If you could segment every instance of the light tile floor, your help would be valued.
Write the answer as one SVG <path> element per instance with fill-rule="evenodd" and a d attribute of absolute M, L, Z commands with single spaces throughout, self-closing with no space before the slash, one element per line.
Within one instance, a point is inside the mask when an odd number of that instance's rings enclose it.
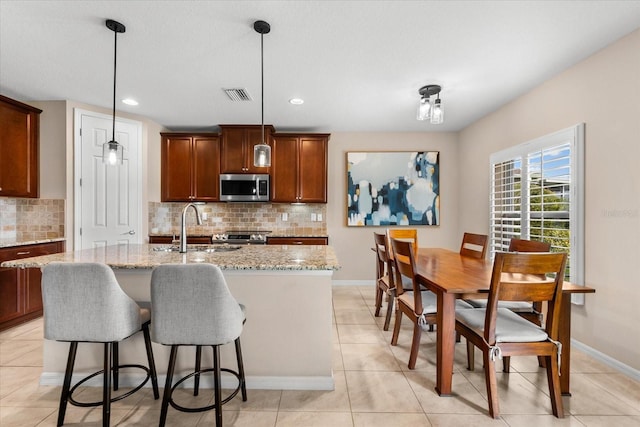
<path fill-rule="evenodd" d="M 226 426 L 364 427 L 473 426 L 640 426 L 640 384 L 578 351 L 572 351 L 572 397 L 564 397 L 566 418 L 558 419 L 552 416 L 544 370 L 538 368 L 536 358 L 512 358 L 512 373 L 498 373 L 501 417 L 495 420 L 488 416 L 485 386 L 481 366 L 472 372 L 466 370 L 465 344 L 457 345 L 453 384 L 454 396 L 441 398 L 435 391 L 435 333 L 424 333 L 416 370 L 407 370 L 411 331 L 410 323 L 404 320 L 398 347 L 389 346 L 391 332 L 382 331 L 383 317 L 373 317 L 373 287 L 335 287 L 333 291 L 334 311 L 334 391 L 249 390 L 249 401 L 244 402 L 238 397 L 224 406 L 224 422 Z M 1 427 L 20 426 L 55 426 L 60 387 L 40 386 L 38 382 L 42 364 L 42 319 L 0 333 L 0 423 Z M 161 401 L 154 401 L 148 388 L 112 406 L 112 426 L 157 426 Z M 213 412 L 189 414 L 169 409 L 169 426 L 191 426 L 214 425 Z M 101 425 L 101 408 L 88 409 L 69 406 L 65 425 Z M 85 395 L 99 395 L 100 389 L 88 388 L 80 392 Z M 201 393 L 200 400 L 211 400 L 210 393 Z M 194 399 L 185 392 L 184 399 Z"/>

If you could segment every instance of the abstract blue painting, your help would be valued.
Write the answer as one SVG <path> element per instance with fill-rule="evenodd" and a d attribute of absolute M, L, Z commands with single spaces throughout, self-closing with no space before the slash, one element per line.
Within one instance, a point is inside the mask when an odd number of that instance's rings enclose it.
<path fill-rule="evenodd" d="M 422 152 L 347 152 L 347 226 L 393 226 L 440 225 L 439 197 L 439 151 L 426 151 Z"/>

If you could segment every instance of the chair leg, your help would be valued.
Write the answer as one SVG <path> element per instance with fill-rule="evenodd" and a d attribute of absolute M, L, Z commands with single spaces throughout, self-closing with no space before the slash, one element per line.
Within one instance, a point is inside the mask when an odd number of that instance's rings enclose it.
<path fill-rule="evenodd" d="M 499 418 L 499 408 L 495 367 L 495 362 L 491 360 L 488 349 L 487 351 L 483 351 L 483 356 L 485 376 L 486 385 L 489 408 L 489 415 L 494 418 Z"/>
<path fill-rule="evenodd" d="M 114 342 L 113 345 L 112 365 L 113 377 L 113 390 L 116 391 L 119 389 L 119 347 L 117 342 Z"/>
<path fill-rule="evenodd" d="M 198 396 L 199 392 L 200 374 L 201 366 L 201 360 L 202 346 L 198 345 L 196 347 L 195 370 L 194 368 L 195 373 L 194 380 L 194 389 L 193 394 L 194 396 Z"/>
<path fill-rule="evenodd" d="M 155 364 L 149 330 L 149 323 L 142 324 L 142 329 L 145 343 L 145 347 L 147 356 L 151 379 L 154 397 L 155 401 L 159 398 L 159 394 L 157 378 L 157 372 Z"/>
<path fill-rule="evenodd" d="M 241 386 L 242 400 L 247 402 L 247 396 L 245 376 L 240 340 L 239 336 L 235 341 L 236 356 L 238 369 L 238 373 L 240 378 Z"/>
<path fill-rule="evenodd" d="M 396 310 L 396 319 L 395 321 L 394 328 L 392 336 L 391 345 L 395 346 L 397 345 L 398 337 L 401 325 L 402 316 L 402 312 L 397 307 Z"/>
<path fill-rule="evenodd" d="M 395 299 L 395 292 L 392 290 L 388 296 L 388 301 L 387 310 L 386 314 L 385 321 L 383 328 L 384 331 L 388 331 L 393 310 L 393 307 Z"/>
<path fill-rule="evenodd" d="M 467 339 L 466 341 L 467 353 L 467 361 L 468 367 L 467 367 L 469 371 L 474 371 L 475 365 L 475 347 L 471 341 Z"/>
<path fill-rule="evenodd" d="M 71 381 L 77 350 L 78 342 L 71 342 L 69 352 L 61 396 L 60 401 L 58 415 L 57 426 L 59 427 L 63 425 L 68 401 Z"/>
<path fill-rule="evenodd" d="M 418 324 L 416 319 L 416 321 L 414 324 L 413 336 L 412 341 L 408 366 L 409 369 L 414 369 L 416 364 L 419 347 L 422 329 Z"/>
<path fill-rule="evenodd" d="M 376 284 L 375 306 L 375 312 L 374 316 L 378 318 L 380 311 L 382 303 L 382 289 Z"/>
<path fill-rule="evenodd" d="M 503 372 L 506 373 L 510 373 L 510 356 L 504 356 L 503 359 Z"/>
<path fill-rule="evenodd" d="M 564 413 L 563 406 L 557 361 L 557 357 L 553 356 L 546 356 L 545 360 L 550 396 L 553 414 L 559 418 L 564 418 Z"/>
<path fill-rule="evenodd" d="M 109 427 L 110 423 L 111 392 L 111 365 L 112 359 L 113 343 L 104 343 L 104 364 L 103 387 L 103 427 Z"/>
<path fill-rule="evenodd" d="M 214 399 L 215 411 L 216 427 L 222 427 L 222 408 L 221 385 L 221 375 L 219 355 L 219 346 L 213 346 L 214 379 Z"/>
<path fill-rule="evenodd" d="M 159 426 L 159 427 L 163 427 L 165 426 L 169 403 L 171 396 L 171 389 L 173 373 L 174 373 L 176 359 L 178 346 L 176 345 L 172 345 L 171 349 L 169 362 L 167 370 L 165 386 L 163 396 Z"/>

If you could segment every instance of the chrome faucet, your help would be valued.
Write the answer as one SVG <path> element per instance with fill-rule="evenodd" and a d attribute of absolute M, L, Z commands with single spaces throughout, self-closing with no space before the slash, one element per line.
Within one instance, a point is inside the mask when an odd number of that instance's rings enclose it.
<path fill-rule="evenodd" d="M 186 214 L 189 207 L 193 207 L 196 213 L 197 224 L 200 225 L 202 224 L 202 219 L 200 213 L 197 208 L 196 204 L 192 203 L 187 203 L 189 204 L 185 205 L 182 211 L 181 220 L 180 245 L 179 253 L 187 253 L 187 243 L 186 222 Z"/>

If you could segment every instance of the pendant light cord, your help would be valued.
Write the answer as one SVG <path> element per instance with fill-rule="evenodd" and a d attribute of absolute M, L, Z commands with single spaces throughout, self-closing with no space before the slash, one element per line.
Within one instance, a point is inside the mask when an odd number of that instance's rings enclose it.
<path fill-rule="evenodd" d="M 261 33 L 261 143 L 266 144 L 264 136 L 264 71 L 263 38 L 265 34 Z"/>
<path fill-rule="evenodd" d="M 112 122 L 112 142 L 116 142 L 115 139 L 115 121 L 116 99 L 116 72 L 117 66 L 116 68 L 117 62 L 116 64 L 117 58 L 117 31 L 114 31 L 114 69 L 113 92 L 113 99 Z"/>

